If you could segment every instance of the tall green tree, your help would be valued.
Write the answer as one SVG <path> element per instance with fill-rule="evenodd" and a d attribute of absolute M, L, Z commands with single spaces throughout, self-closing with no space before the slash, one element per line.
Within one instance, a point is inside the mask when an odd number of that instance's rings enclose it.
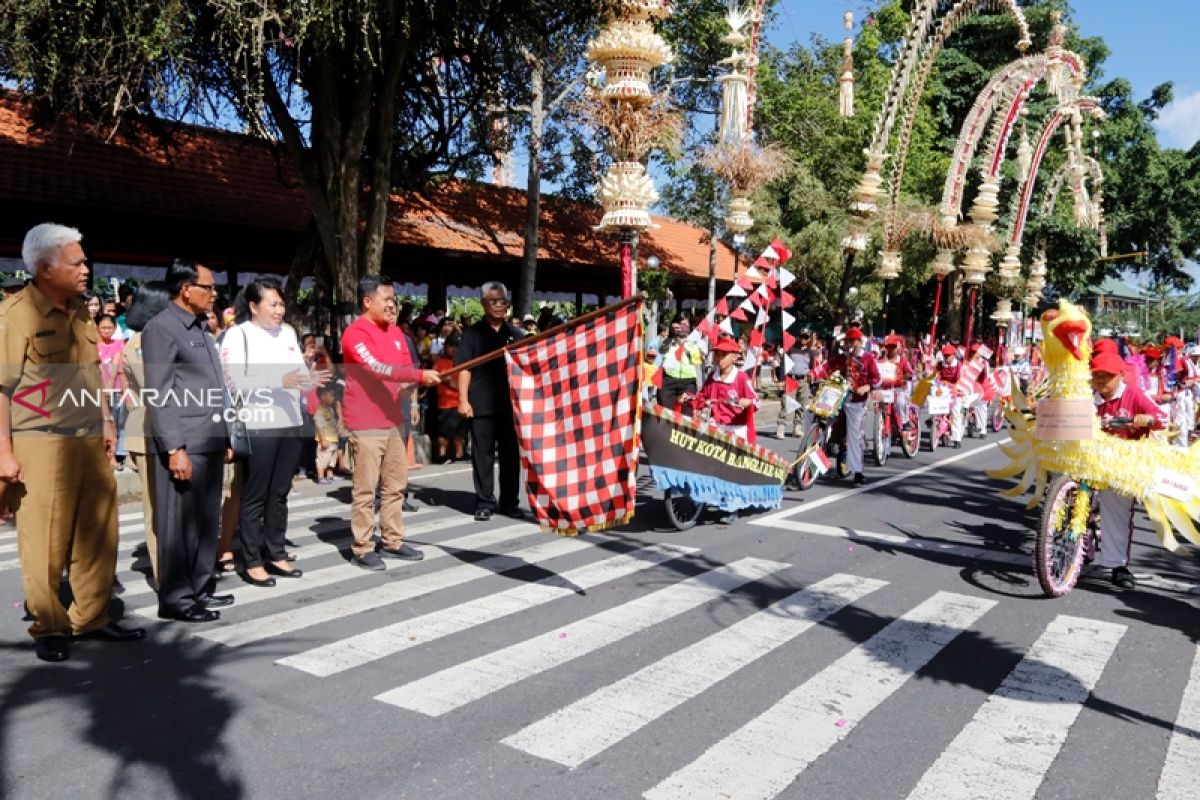
<path fill-rule="evenodd" d="M 418 187 L 435 175 L 479 175 L 505 146 L 503 121 L 525 43 L 542 40 L 569 5 L 542 0 L 461 0 L 433 3 L 414 0 L 163 0 L 154 4 L 129 0 L 69 4 L 53 0 L 0 0 L 0 77 L 17 82 L 48 118 L 71 113 L 113 128 L 130 115 L 167 121 L 200 120 L 228 126 L 233 117 L 250 133 L 280 141 L 303 180 L 323 254 L 338 300 L 352 300 L 357 277 L 380 268 L 390 192 Z"/>

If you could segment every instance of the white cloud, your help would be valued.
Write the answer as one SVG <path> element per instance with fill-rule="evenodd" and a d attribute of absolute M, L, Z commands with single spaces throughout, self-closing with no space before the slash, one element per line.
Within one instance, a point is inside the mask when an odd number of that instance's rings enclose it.
<path fill-rule="evenodd" d="M 1180 95 L 1162 111 L 1156 124 L 1164 146 L 1185 149 L 1189 149 L 1200 140 L 1200 90 L 1187 94 Z"/>

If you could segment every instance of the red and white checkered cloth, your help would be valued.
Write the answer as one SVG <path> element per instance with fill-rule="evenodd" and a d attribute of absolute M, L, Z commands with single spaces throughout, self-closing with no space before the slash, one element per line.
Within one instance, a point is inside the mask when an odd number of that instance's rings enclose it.
<path fill-rule="evenodd" d="M 639 444 L 636 431 L 639 422 L 642 337 L 641 301 L 625 305 L 590 321 L 573 325 L 553 336 L 525 347 L 518 345 L 506 353 L 521 458 L 528 477 L 528 500 L 540 524 L 565 535 L 608 528 L 629 521 L 634 514 Z"/>

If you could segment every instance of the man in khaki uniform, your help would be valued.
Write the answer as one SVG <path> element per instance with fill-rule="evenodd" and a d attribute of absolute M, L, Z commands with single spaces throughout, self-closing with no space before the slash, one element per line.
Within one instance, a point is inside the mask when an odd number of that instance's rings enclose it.
<path fill-rule="evenodd" d="M 79 297 L 86 287 L 89 272 L 77 230 L 47 223 L 33 227 L 26 235 L 21 255 L 34 276 L 31 284 L 0 307 L 0 478 L 15 510 L 23 584 L 33 623 L 29 629 L 39 659 L 58 662 L 69 658 L 68 636 L 89 637 L 120 641 L 143 638 L 144 630 L 123 628 L 109 621 L 108 611 L 117 555 L 117 519 L 115 483 L 107 455 L 115 445 L 115 430 L 102 397 L 96 328 Z M 74 598 L 71 608 L 64 608 L 58 591 L 66 566 Z"/>

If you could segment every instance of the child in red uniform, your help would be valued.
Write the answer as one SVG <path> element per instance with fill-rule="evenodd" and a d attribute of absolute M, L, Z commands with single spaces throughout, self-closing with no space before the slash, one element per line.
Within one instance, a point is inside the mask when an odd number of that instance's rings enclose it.
<path fill-rule="evenodd" d="M 457 386 L 457 375 L 445 377 L 437 388 L 438 422 L 437 450 L 435 456 L 436 463 L 441 463 L 453 460 L 463 460 L 465 456 L 465 439 L 467 428 L 465 421 L 458 412 L 459 399 L 460 395 Z M 441 356 L 434 364 L 435 372 L 444 373 L 453 368 L 461 338 L 456 334 L 452 334 L 444 340 Z"/>
<path fill-rule="evenodd" d="M 706 381 L 700 393 L 701 397 L 708 402 L 712 421 L 722 430 L 731 435 L 743 438 L 752 443 L 757 442 L 754 421 L 754 412 L 759 404 L 759 400 L 746 373 L 736 368 L 741 349 L 737 341 L 727 338 L 717 342 L 713 349 L 716 357 L 716 368 Z"/>
<path fill-rule="evenodd" d="M 1111 435 L 1129 439 L 1143 438 L 1153 429 L 1162 427 L 1166 416 L 1136 385 L 1125 380 L 1125 363 L 1113 348 L 1104 348 L 1091 359 L 1092 385 L 1095 392 L 1094 400 L 1102 426 Z M 1133 499 L 1110 491 L 1097 491 L 1097 499 L 1101 516 L 1101 548 L 1095 563 L 1098 567 L 1112 570 L 1111 581 L 1123 590 L 1135 588 L 1135 580 L 1127 565 L 1132 534 Z M 1109 421 L 1115 418 L 1132 420 L 1132 427 L 1107 430 Z"/>

